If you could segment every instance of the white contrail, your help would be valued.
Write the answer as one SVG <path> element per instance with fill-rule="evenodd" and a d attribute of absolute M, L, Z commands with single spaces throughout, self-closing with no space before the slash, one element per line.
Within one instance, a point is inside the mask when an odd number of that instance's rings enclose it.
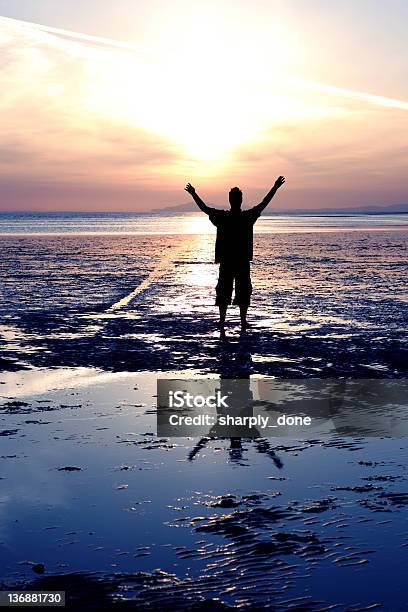
<path fill-rule="evenodd" d="M 79 43 L 91 43 L 95 45 L 106 46 L 119 50 L 135 54 L 140 54 L 158 61 L 158 57 L 150 51 L 139 46 L 109 38 L 85 34 L 26 21 L 18 20 L 6 17 L 0 16 L 0 20 L 11 22 L 12 24 L 27 28 L 34 28 L 42 32 L 71 39 Z M 367 102 L 376 105 L 403 110 L 408 110 L 408 101 L 382 96 L 361 91 L 333 86 L 311 81 L 288 77 L 287 81 L 304 88 L 320 92 Z"/>
<path fill-rule="evenodd" d="M 322 84 L 322 83 L 311 82 L 302 80 L 296 80 L 295 82 L 303 86 L 303 87 L 321 92 L 359 100 L 386 107 L 395 108 L 403 110 L 408 110 L 408 102 L 403 100 L 381 96 L 364 92 Z"/>
<path fill-rule="evenodd" d="M 113 39 L 62 29 L 26 21 L 0 16 L 0 21 L 5 21 L 23 28 L 31 29 L 33 28 L 46 33 L 71 39 L 75 42 L 81 43 L 92 43 L 96 45 L 113 47 L 112 48 L 133 53 L 138 53 L 147 54 L 147 50 L 139 46 Z"/>

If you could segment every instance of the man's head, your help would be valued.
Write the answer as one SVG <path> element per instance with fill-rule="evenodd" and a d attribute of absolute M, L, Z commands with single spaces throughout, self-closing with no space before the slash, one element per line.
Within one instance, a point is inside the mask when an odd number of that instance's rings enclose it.
<path fill-rule="evenodd" d="M 229 199 L 231 210 L 240 210 L 242 203 L 242 191 L 237 187 L 232 187 L 229 193 Z"/>

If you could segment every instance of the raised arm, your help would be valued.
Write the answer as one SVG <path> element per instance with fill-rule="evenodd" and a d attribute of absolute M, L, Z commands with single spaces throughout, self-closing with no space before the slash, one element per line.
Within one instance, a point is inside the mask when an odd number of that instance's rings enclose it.
<path fill-rule="evenodd" d="M 267 207 L 270 202 L 279 188 L 285 183 L 285 179 L 283 176 L 279 176 L 275 182 L 274 185 L 261 202 L 251 209 L 259 214 L 261 214 L 263 210 Z"/>
<path fill-rule="evenodd" d="M 212 211 L 211 207 L 208 207 L 198 195 L 196 192 L 194 187 L 189 183 L 188 183 L 185 188 L 185 189 L 192 197 L 202 212 L 209 215 Z"/>

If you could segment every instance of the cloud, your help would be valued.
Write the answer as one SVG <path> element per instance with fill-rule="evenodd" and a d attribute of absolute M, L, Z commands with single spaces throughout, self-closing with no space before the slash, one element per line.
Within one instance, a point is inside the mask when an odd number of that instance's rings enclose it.
<path fill-rule="evenodd" d="M 227 177 L 232 176 L 255 193 L 255 185 L 269 185 L 272 172 L 289 176 L 285 194 L 288 206 L 299 205 L 299 197 L 309 201 L 313 193 L 325 193 L 323 200 L 343 204 L 344 193 L 370 196 L 379 191 L 383 202 L 388 190 L 391 198 L 404 199 L 405 171 L 408 154 L 404 136 L 408 127 L 408 102 L 282 75 L 253 81 L 216 79 L 208 69 L 207 81 L 190 86 L 184 83 L 184 73 L 169 65 L 169 75 L 159 71 L 157 60 L 146 49 L 120 42 L 8 19 L 0 18 L 0 85 L 2 92 L 0 103 L 0 186 L 3 196 L 0 206 L 4 209 L 25 208 L 141 209 L 183 201 L 182 186 L 186 180 L 195 179 L 216 198 Z M 205 149 L 216 146 L 223 152 L 221 158 L 205 161 Z M 233 102 L 241 97 L 241 109 Z M 231 146 L 223 145 L 228 136 Z"/>
<path fill-rule="evenodd" d="M 0 101 L 1 124 L 0 131 L 0 183 L 3 195 L 1 206 L 5 209 L 30 206 L 30 199 L 36 207 L 41 201 L 67 204 L 69 197 L 73 197 L 75 206 L 80 205 L 80 192 L 84 197 L 84 205 L 89 207 L 89 194 L 100 197 L 102 190 L 119 199 L 125 194 L 125 205 L 129 205 L 126 189 L 148 190 L 152 177 L 169 172 L 172 165 L 178 162 L 179 154 L 174 145 L 158 135 L 95 111 L 91 101 L 92 73 L 96 64 L 105 58 L 89 57 L 81 45 L 64 42 L 63 46 L 54 43 L 54 36 L 44 33 L 40 29 L 9 20 L 1 20 L 0 52 L 5 59 L 0 67 L 0 84 L 3 94 Z"/>

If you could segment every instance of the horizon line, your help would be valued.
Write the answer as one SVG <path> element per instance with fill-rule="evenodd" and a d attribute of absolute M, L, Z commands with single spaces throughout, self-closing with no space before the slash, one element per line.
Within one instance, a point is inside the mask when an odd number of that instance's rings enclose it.
<path fill-rule="evenodd" d="M 405 207 L 406 210 L 397 211 L 387 210 L 387 205 L 385 205 L 385 210 L 381 210 L 381 205 L 375 206 L 370 209 L 370 205 L 359 207 L 351 207 L 315 208 L 277 209 L 275 210 L 271 209 L 263 211 L 263 215 L 291 215 L 296 214 L 309 213 L 313 216 L 325 216 L 329 214 L 343 216 L 347 216 L 347 213 L 354 214 L 408 214 L 408 204 L 390 205 L 391 206 L 397 206 Z M 164 214 L 167 212 L 172 212 L 181 214 L 199 214 L 201 210 L 188 210 L 184 211 L 176 210 L 171 210 L 181 205 L 173 206 L 148 210 L 95 210 L 89 209 L 77 210 L 69 209 L 53 210 L 33 209 L 15 210 L 17 209 L 4 210 L 0 210 L 0 215 L 13 214 L 112 214 L 133 214 L 137 215 L 152 214 Z M 249 210 L 244 207 L 243 210 Z M 363 210 L 366 208 L 370 210 Z"/>

